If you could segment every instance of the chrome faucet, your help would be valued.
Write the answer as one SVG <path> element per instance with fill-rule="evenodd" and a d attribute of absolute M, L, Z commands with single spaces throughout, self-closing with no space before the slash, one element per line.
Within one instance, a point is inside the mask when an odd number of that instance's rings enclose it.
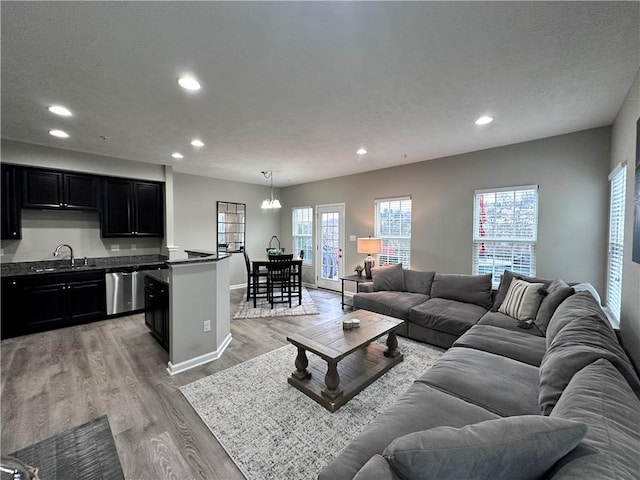
<path fill-rule="evenodd" d="M 56 248 L 53 254 L 56 258 L 59 254 L 59 252 L 62 247 L 66 247 L 69 249 L 70 253 L 70 257 L 71 267 L 75 266 L 74 265 L 74 259 L 73 250 L 71 246 L 67 244 L 61 244 L 56 247 Z"/>

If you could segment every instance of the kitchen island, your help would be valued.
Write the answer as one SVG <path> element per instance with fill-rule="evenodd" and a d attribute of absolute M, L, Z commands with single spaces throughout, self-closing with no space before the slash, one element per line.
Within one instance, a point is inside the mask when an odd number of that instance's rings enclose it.
<path fill-rule="evenodd" d="M 170 299 L 169 304 L 169 355 L 168 372 L 173 375 L 212 361 L 220 357 L 231 341 L 230 325 L 229 264 L 230 254 L 219 253 L 194 258 L 166 261 L 169 268 Z"/>

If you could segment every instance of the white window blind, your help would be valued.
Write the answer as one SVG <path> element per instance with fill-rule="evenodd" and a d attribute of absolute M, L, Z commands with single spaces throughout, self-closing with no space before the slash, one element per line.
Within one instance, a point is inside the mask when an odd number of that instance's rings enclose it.
<path fill-rule="evenodd" d="M 379 199 L 375 201 L 375 237 L 382 238 L 382 252 L 377 255 L 377 265 L 402 263 L 407 269 L 410 265 L 411 239 L 411 210 L 412 202 L 410 197 L 401 197 L 399 198 Z"/>
<path fill-rule="evenodd" d="M 476 190 L 474 197 L 474 213 L 472 269 L 474 274 L 483 274 L 492 273 L 494 286 L 498 285 L 502 274 L 505 269 L 530 276 L 535 275 L 538 207 L 538 185 L 482 190 Z"/>
<path fill-rule="evenodd" d="M 606 304 L 617 321 L 620 319 L 622 284 L 623 262 L 624 227 L 626 184 L 626 171 L 627 167 L 626 162 L 614 170 L 609 176 L 610 184 L 610 205 L 609 228 L 608 255 L 608 264 Z"/>
<path fill-rule="evenodd" d="M 298 207 L 292 209 L 293 254 L 299 254 L 302 250 L 304 253 L 303 264 L 311 265 L 312 261 L 312 253 L 313 211 L 312 207 Z"/>

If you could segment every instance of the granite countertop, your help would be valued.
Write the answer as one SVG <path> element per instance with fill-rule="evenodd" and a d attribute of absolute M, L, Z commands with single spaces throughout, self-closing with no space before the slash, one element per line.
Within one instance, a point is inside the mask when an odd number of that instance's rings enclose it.
<path fill-rule="evenodd" d="M 207 256 L 198 256 L 185 259 L 170 260 L 166 261 L 169 266 L 181 265 L 202 263 L 216 261 L 231 257 L 230 253 L 217 252 Z M 184 250 L 187 252 L 192 252 L 194 251 L 188 250 Z"/>
<path fill-rule="evenodd" d="M 84 257 L 75 258 L 76 267 L 71 268 L 69 259 L 36 261 L 32 262 L 18 262 L 2 263 L 0 272 L 2 277 L 29 275 L 37 275 L 53 273 L 76 272 L 100 270 L 106 270 L 122 268 L 141 268 L 154 266 L 165 265 L 167 261 L 167 257 L 162 255 L 139 255 L 133 256 L 97 257 L 87 259 L 88 266 L 83 265 Z"/>

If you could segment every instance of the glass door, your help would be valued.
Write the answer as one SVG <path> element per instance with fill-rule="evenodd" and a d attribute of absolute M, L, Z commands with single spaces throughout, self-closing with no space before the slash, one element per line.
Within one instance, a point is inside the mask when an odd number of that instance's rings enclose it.
<path fill-rule="evenodd" d="M 317 207 L 317 216 L 318 220 L 317 224 L 316 261 L 316 286 L 333 290 L 340 291 L 340 277 L 344 275 L 343 257 L 344 243 L 344 204 L 335 204 L 331 205 L 323 205 Z"/>

